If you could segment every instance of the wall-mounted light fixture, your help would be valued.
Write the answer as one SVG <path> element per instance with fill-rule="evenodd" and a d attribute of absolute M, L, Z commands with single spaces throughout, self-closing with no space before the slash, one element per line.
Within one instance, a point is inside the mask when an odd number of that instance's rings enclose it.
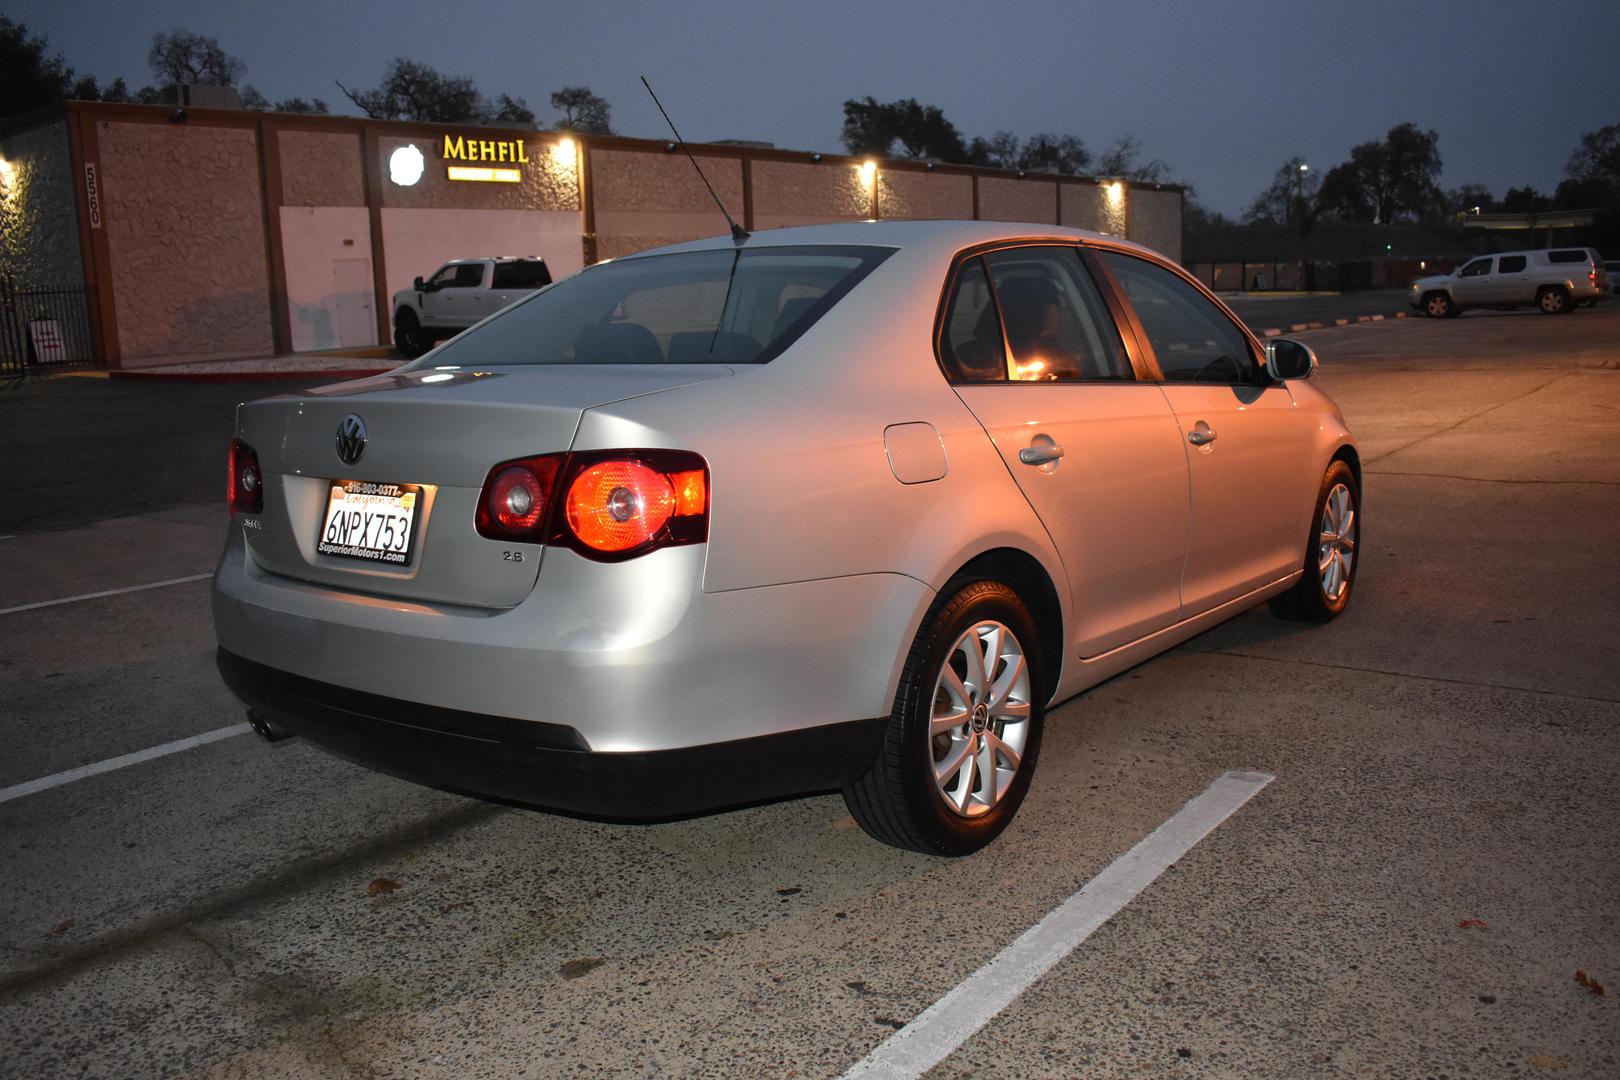
<path fill-rule="evenodd" d="M 877 162 L 868 158 L 857 167 L 863 184 L 869 188 L 874 185 L 877 173 Z"/>
<path fill-rule="evenodd" d="M 176 108 L 170 113 L 168 118 L 171 123 L 182 123 L 188 120 L 188 112 L 183 108 Z"/>
<path fill-rule="evenodd" d="M 677 144 L 674 142 L 666 142 L 665 147 L 665 153 L 673 153 L 677 148 Z"/>
<path fill-rule="evenodd" d="M 15 168 L 6 158 L 0 157 L 0 198 L 9 198 L 12 194 L 15 186 L 16 174 Z"/>
<path fill-rule="evenodd" d="M 558 164 L 566 168 L 573 168 L 577 161 L 577 143 L 571 138 L 566 137 L 559 140 L 552 148 L 552 153 Z"/>
<path fill-rule="evenodd" d="M 822 161 L 823 157 L 822 153 L 812 153 L 811 158 L 812 162 L 819 163 Z"/>

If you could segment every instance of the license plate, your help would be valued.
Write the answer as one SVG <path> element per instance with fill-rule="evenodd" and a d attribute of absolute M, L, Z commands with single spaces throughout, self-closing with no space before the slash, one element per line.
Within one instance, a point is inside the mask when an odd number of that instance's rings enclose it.
<path fill-rule="evenodd" d="M 331 484 L 327 506 L 315 549 L 322 554 L 399 565 L 409 565 L 413 551 L 415 515 L 420 502 L 419 486 L 334 479 Z"/>

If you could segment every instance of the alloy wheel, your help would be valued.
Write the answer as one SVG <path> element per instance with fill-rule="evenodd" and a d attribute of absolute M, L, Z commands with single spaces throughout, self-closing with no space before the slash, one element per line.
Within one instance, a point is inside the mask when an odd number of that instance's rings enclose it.
<path fill-rule="evenodd" d="M 935 683 L 929 727 L 934 782 L 941 799 L 954 814 L 968 818 L 979 817 L 993 809 L 1009 789 L 1020 768 L 1030 728 L 1030 672 L 1020 641 L 1005 624 L 995 621 L 981 621 L 962 633 L 946 655 Z"/>
<path fill-rule="evenodd" d="M 1356 512 L 1352 495 L 1347 485 L 1339 482 L 1331 488 L 1324 502 L 1319 532 L 1318 563 L 1322 592 L 1329 603 L 1337 603 L 1348 589 L 1356 551 L 1357 529 Z"/>

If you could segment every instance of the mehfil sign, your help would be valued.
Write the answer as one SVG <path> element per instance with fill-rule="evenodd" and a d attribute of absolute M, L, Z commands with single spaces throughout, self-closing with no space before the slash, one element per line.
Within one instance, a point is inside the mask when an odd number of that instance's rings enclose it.
<path fill-rule="evenodd" d="M 505 163 L 520 165 L 529 163 L 524 142 L 520 139 L 508 140 L 491 140 L 445 135 L 443 139 L 442 156 L 446 161 Z M 513 183 L 522 182 L 521 169 L 510 167 L 504 168 L 493 165 L 472 166 L 451 164 L 447 168 L 447 178 L 454 181 L 506 182 Z"/>

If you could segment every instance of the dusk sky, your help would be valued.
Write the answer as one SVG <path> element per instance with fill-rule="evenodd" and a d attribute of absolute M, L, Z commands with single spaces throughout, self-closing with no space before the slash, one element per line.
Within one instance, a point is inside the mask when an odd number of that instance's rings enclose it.
<path fill-rule="evenodd" d="M 153 32 L 181 27 L 212 35 L 248 65 L 246 80 L 271 98 L 321 96 L 335 112 L 357 112 L 332 82 L 372 87 L 392 57 L 408 55 L 447 73 L 473 76 L 483 93 L 525 97 L 543 123 L 555 119 L 547 98 L 558 87 L 584 84 L 609 101 L 617 133 L 664 138 L 662 123 L 636 78 L 646 74 L 689 139 L 758 138 L 788 149 L 839 151 L 844 99 L 916 97 L 939 106 L 967 137 L 996 131 L 1075 133 L 1096 153 L 1126 132 L 1139 138 L 1146 158 L 1163 158 L 1209 207 L 1238 216 L 1286 158 L 1298 154 L 1322 171 L 1344 160 L 1351 147 L 1407 120 L 1439 132 L 1445 187 L 1484 182 L 1495 194 L 1525 183 L 1551 193 L 1580 134 L 1620 120 L 1613 90 L 1620 5 L 1577 5 L 1549 20 L 1547 7 L 1508 3 L 1169 3 L 989 2 L 875 3 L 587 3 L 574 5 L 504 2 L 362 4 L 284 0 L 237 9 L 214 2 L 61 3 L 7 2 L 5 13 L 45 36 L 79 73 L 150 83 L 146 52 Z"/>

